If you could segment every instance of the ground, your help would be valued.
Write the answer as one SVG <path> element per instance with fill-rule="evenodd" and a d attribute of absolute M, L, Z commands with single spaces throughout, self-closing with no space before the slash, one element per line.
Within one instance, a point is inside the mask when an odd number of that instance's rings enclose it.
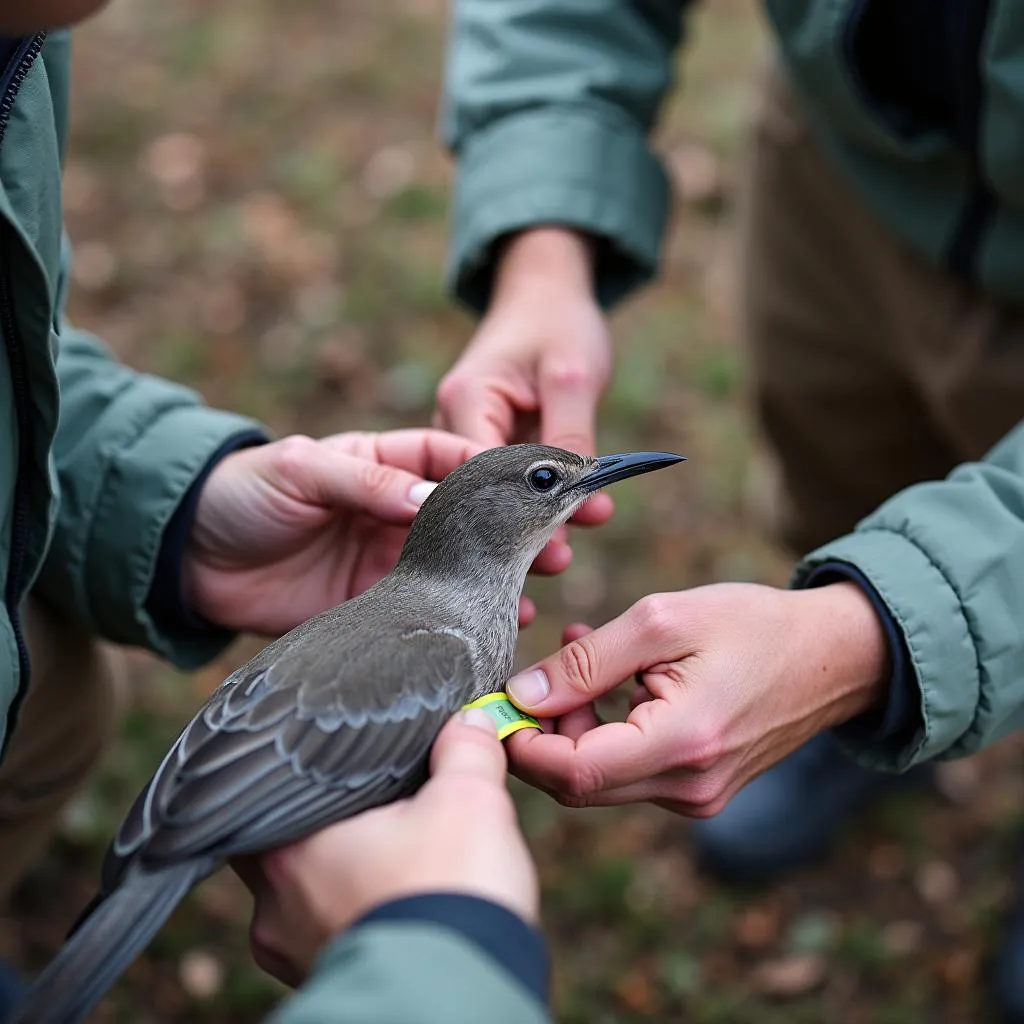
<path fill-rule="evenodd" d="M 261 417 L 278 433 L 423 423 L 430 415 L 434 385 L 470 335 L 472 322 L 443 295 L 449 165 L 434 134 L 446 10 L 442 0 L 148 2 L 117 0 L 77 40 L 72 144 L 66 179 L 67 221 L 78 252 L 72 313 L 137 367 L 187 381 L 212 401 Z M 622 1024 L 643 1020 L 764 1024 L 974 1024 L 985 1019 L 984 974 L 1007 895 L 1020 810 L 1019 747 L 1003 745 L 984 757 L 944 768 L 938 793 L 900 798 L 857 822 L 829 862 L 769 891 L 736 892 L 710 883 L 695 871 L 684 821 L 652 808 L 571 812 L 516 784 L 522 818 L 543 876 L 545 919 L 555 957 L 557 1019 L 564 1024 Z M 645 592 L 731 579 L 781 583 L 787 561 L 759 536 L 754 514 L 759 506 L 731 298 L 732 216 L 765 34 L 755 4 L 717 0 L 691 22 L 690 46 L 658 136 L 680 193 L 661 281 L 615 313 L 619 371 L 603 407 L 600 449 L 665 448 L 690 456 L 680 468 L 618 488 L 616 518 L 606 528 L 578 537 L 575 563 L 563 578 L 528 583 L 541 615 L 521 639 L 521 663 L 553 649 L 566 621 L 604 622 Z M 214 666 L 187 678 L 132 652 L 135 700 L 118 744 L 0 923 L 1 948 L 31 970 L 43 963 L 92 891 L 102 851 L 127 805 L 205 693 L 258 646 L 244 638 Z M 109 1022 L 260 1021 L 284 991 L 251 967 L 246 946 L 247 898 L 233 878 L 222 873 L 186 901 L 94 1017 Z"/>

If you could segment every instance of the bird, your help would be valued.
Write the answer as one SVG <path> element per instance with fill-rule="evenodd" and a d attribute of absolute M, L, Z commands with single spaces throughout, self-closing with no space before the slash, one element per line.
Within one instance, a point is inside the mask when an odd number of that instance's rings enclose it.
<path fill-rule="evenodd" d="M 518 603 L 531 564 L 554 533 L 595 492 L 611 483 L 682 462 L 685 457 L 666 452 L 632 452 L 595 458 L 531 442 L 486 449 L 444 476 L 417 511 L 394 569 L 361 594 L 311 618 L 274 640 L 223 680 L 181 732 L 123 820 L 102 861 L 99 888 L 56 955 L 35 980 L 11 1019 L 16 1024 L 73 1024 L 85 1017 L 153 938 L 188 891 L 232 858 L 286 846 L 335 822 L 413 794 L 427 778 L 431 746 L 446 721 L 465 704 L 501 690 L 512 672 L 518 632 Z"/>

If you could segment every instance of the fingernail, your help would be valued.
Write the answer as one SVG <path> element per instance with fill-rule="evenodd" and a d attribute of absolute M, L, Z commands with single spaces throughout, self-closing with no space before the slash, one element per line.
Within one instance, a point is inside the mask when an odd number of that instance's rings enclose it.
<path fill-rule="evenodd" d="M 513 677 L 507 684 L 506 690 L 518 705 L 525 708 L 533 707 L 543 702 L 550 693 L 550 685 L 546 673 L 540 669 L 533 669 Z"/>
<path fill-rule="evenodd" d="M 493 718 L 480 708 L 471 708 L 461 712 L 460 717 L 462 722 L 467 725 L 485 730 L 492 734 L 497 734 L 497 724 Z"/>
<path fill-rule="evenodd" d="M 418 507 L 422 504 L 434 489 L 436 488 L 437 484 L 429 481 L 422 481 L 412 486 L 408 493 L 408 498 L 410 502 Z"/>

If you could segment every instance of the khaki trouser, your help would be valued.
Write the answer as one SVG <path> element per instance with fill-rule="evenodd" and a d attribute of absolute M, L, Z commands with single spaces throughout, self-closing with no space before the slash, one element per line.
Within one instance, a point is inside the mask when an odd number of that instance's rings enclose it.
<path fill-rule="evenodd" d="M 79 627 L 63 619 L 41 601 L 31 596 L 26 604 L 25 629 L 32 665 L 32 682 L 0 772 L 0 898 L 5 897 L 57 829 L 61 810 L 81 787 L 101 757 L 116 725 L 124 678 L 120 657 L 107 646 L 101 645 Z"/>
<path fill-rule="evenodd" d="M 770 526 L 798 555 L 849 531 L 861 517 L 910 483 L 944 477 L 957 463 L 979 458 L 1024 415 L 1024 310 L 987 297 L 961 281 L 926 264 L 884 229 L 830 165 L 814 142 L 778 70 L 771 69 L 763 94 L 741 213 L 741 291 L 744 335 L 751 357 L 754 405 L 776 494 Z"/>

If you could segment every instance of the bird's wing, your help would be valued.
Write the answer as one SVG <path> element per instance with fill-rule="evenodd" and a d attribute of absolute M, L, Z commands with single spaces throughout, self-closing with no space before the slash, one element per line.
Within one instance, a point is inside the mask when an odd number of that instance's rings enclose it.
<path fill-rule="evenodd" d="M 467 642 L 455 631 L 422 629 L 406 632 L 400 640 L 372 635 L 354 649 L 326 642 L 305 644 L 299 635 L 292 647 L 275 643 L 225 681 L 182 733 L 127 816 L 110 849 L 103 870 L 103 889 L 110 891 L 130 861 L 159 862 L 212 854 L 221 858 L 285 844 L 328 824 L 405 795 L 424 779 L 430 747 L 445 722 L 467 700 L 476 680 Z"/>

